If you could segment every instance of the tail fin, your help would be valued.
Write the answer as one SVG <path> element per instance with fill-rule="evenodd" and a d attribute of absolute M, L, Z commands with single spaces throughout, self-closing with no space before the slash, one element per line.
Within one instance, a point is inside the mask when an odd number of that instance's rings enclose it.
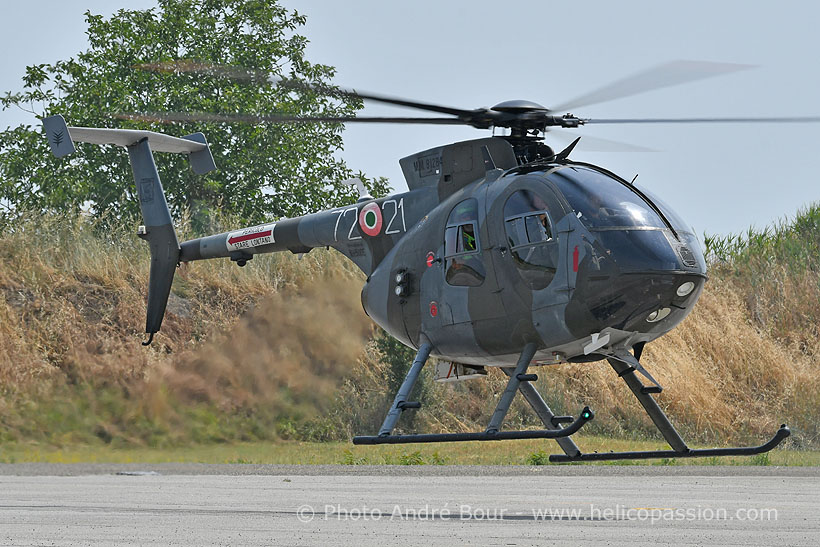
<path fill-rule="evenodd" d="M 151 150 L 187 154 L 192 168 L 196 174 L 204 174 L 216 168 L 205 137 L 201 132 L 179 138 L 148 131 L 137 130 L 67 127 L 63 116 L 57 115 L 42 120 L 54 156 L 61 157 L 73 153 L 75 149 L 73 142 L 84 142 L 96 144 L 113 144 L 125 147 L 128 151 L 145 226 L 140 231 L 139 236 L 149 242 L 151 257 L 146 327 L 149 338 L 143 345 L 149 345 L 162 323 L 176 267 L 179 260 L 180 247 Z"/>

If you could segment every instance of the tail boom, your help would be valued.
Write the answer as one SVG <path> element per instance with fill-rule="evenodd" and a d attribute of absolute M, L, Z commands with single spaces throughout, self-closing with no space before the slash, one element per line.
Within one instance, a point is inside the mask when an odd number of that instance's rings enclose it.
<path fill-rule="evenodd" d="M 312 236 L 313 230 L 305 229 L 312 224 L 308 217 L 323 215 L 320 213 L 311 215 L 282 220 L 233 231 L 217 234 L 182 242 L 179 262 L 228 257 L 235 261 L 248 260 L 256 254 L 289 251 L 295 254 L 307 253 L 313 248 L 321 246 L 332 245 L 332 241 L 321 241 Z"/>

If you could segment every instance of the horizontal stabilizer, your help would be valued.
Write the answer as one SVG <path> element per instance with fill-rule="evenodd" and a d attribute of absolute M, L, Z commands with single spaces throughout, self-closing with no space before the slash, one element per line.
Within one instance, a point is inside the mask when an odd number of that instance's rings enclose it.
<path fill-rule="evenodd" d="M 142 130 L 95 128 L 77 127 L 69 127 L 70 139 L 76 142 L 83 142 L 102 145 L 109 144 L 127 147 L 137 143 L 143 139 L 147 139 L 152 150 L 157 152 L 186 153 L 196 152 L 205 149 L 207 145 L 190 140 L 166 135 L 150 131 Z"/>
<path fill-rule="evenodd" d="M 102 145 L 116 145 L 128 148 L 146 139 L 152 151 L 184 154 L 188 155 L 193 169 L 197 174 L 203 174 L 215 169 L 216 167 L 204 134 L 197 133 L 181 138 L 145 130 L 75 127 L 67 127 L 65 120 L 60 114 L 43 119 L 43 124 L 54 155 L 60 157 L 73 153 L 75 148 L 72 142 L 81 142 Z"/>

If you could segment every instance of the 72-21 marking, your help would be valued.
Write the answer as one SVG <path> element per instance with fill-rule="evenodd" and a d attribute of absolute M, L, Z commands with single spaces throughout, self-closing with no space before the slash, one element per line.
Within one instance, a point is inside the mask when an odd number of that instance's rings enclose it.
<path fill-rule="evenodd" d="M 385 219 L 389 216 L 389 221 L 387 222 L 383 234 L 390 235 L 406 232 L 406 225 L 403 201 L 403 197 L 397 201 L 394 199 L 385 200 L 381 205 L 382 214 Z M 349 228 L 347 231 L 347 240 L 358 240 L 363 236 L 354 234 L 354 229 L 356 228 L 359 214 L 359 208 L 357 206 L 336 210 L 337 217 L 334 229 L 334 241 L 339 241 L 339 229 L 342 224 L 343 234 L 347 225 L 341 222 L 345 218 L 345 223 L 350 222 Z"/>

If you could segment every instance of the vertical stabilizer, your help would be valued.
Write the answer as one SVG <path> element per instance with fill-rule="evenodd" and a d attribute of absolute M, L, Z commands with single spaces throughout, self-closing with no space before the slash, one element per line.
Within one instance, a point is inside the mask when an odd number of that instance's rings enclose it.
<path fill-rule="evenodd" d="M 150 244 L 151 259 L 146 324 L 146 331 L 149 335 L 149 339 L 144 345 L 150 344 L 154 334 L 159 330 L 163 319 L 175 271 L 178 262 L 180 248 L 162 186 L 147 138 L 127 147 L 145 225 L 145 230 L 139 235 Z"/>

